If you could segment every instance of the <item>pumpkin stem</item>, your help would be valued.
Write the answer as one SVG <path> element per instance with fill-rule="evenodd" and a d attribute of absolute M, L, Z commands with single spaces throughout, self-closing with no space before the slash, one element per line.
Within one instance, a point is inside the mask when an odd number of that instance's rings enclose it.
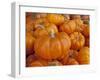
<path fill-rule="evenodd" d="M 39 28 L 44 29 L 44 26 L 39 24 L 35 26 L 37 27 L 35 28 Z"/>
<path fill-rule="evenodd" d="M 55 33 L 53 29 L 50 31 L 50 35 L 53 39 L 55 37 Z"/>

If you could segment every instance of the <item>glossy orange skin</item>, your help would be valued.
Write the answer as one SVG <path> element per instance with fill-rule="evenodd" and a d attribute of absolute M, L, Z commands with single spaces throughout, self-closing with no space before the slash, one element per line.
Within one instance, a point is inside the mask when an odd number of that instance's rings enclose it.
<path fill-rule="evenodd" d="M 90 62 L 90 52 L 88 47 L 84 47 L 82 48 L 81 48 L 77 57 L 78 62 L 81 64 L 89 64 Z"/>
<path fill-rule="evenodd" d="M 62 55 L 66 54 L 67 50 L 69 50 L 70 46 L 71 46 L 71 42 L 69 37 L 66 33 L 62 32 L 60 33 L 55 34 L 57 35 L 50 36 L 52 35 L 44 36 L 40 37 L 36 39 L 34 47 L 35 51 L 35 53 L 36 55 L 41 57 L 42 58 L 48 60 L 57 59 L 61 57 Z"/>
<path fill-rule="evenodd" d="M 68 34 L 69 34 L 73 33 L 76 29 L 76 24 L 74 20 L 70 20 L 64 23 L 59 27 L 59 31 L 66 32 Z"/>
<path fill-rule="evenodd" d="M 27 55 L 32 54 L 30 53 L 34 53 L 34 45 L 35 39 L 32 35 L 32 34 L 28 32 L 27 34 L 26 32 L 26 51 Z"/>
<path fill-rule="evenodd" d="M 85 37 L 79 32 L 75 32 L 70 35 L 71 43 L 71 49 L 78 50 L 84 46 L 85 42 Z"/>
<path fill-rule="evenodd" d="M 50 23 L 55 23 L 53 24 L 59 25 L 63 23 L 64 21 L 64 16 L 60 14 L 47 14 L 47 18 Z"/>
<path fill-rule="evenodd" d="M 33 33 L 36 38 L 44 35 L 49 35 L 49 34 L 52 30 L 56 33 L 58 33 L 58 30 L 55 24 L 50 23 L 46 23 L 43 25 L 38 26 L 38 28 L 33 32 L 35 33 Z"/>

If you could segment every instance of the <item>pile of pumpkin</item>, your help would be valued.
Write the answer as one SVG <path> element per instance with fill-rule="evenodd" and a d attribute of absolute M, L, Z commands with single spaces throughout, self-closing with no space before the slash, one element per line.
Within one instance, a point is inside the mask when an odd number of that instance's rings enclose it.
<path fill-rule="evenodd" d="M 89 16 L 87 15 L 77 15 L 63 14 L 45 13 L 33 13 L 27 12 L 26 15 L 26 65 L 27 67 L 44 66 L 55 66 L 70 65 L 74 65 L 89 64 L 90 62 L 89 44 L 90 31 L 89 20 Z"/>

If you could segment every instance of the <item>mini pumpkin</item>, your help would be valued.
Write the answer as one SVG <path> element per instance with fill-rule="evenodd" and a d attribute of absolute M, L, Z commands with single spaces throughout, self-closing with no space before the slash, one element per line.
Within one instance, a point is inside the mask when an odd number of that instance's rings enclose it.
<path fill-rule="evenodd" d="M 70 35 L 71 43 L 71 49 L 78 50 L 84 46 L 85 42 L 85 37 L 79 32 L 75 32 Z"/>
<path fill-rule="evenodd" d="M 40 36 L 46 35 L 50 35 L 49 34 L 53 29 L 56 34 L 58 31 L 58 30 L 55 24 L 50 23 L 46 23 L 42 25 L 36 25 L 39 27 L 33 32 L 35 33 L 33 33 L 36 38 Z"/>
<path fill-rule="evenodd" d="M 75 50 L 69 50 L 68 52 L 67 50 L 67 55 L 66 55 L 61 59 L 63 60 L 60 60 L 61 63 L 65 65 L 65 63 L 66 65 L 69 58 L 77 59 L 78 52 Z"/>
<path fill-rule="evenodd" d="M 30 67 L 38 67 L 47 66 L 48 65 L 47 61 L 41 59 L 37 60 L 39 59 L 33 61 L 27 66 Z"/>
<path fill-rule="evenodd" d="M 26 55 L 28 55 L 34 53 L 34 43 L 35 39 L 32 35 L 32 34 L 28 32 L 27 34 L 26 32 Z"/>
<path fill-rule="evenodd" d="M 38 57 L 39 56 L 44 59 L 48 60 L 57 59 L 61 57 L 62 55 L 66 54 L 67 50 L 69 50 L 70 46 L 71 46 L 71 42 L 69 37 L 66 33 L 62 32 L 55 34 L 53 33 L 55 32 L 51 32 L 50 35 L 46 35 L 38 38 L 36 39 L 34 47 L 35 51 L 35 53 Z"/>
<path fill-rule="evenodd" d="M 47 14 L 47 18 L 50 23 L 55 23 L 53 24 L 59 25 L 63 23 L 64 21 L 64 16 L 60 14 Z"/>
<path fill-rule="evenodd" d="M 84 24 L 81 26 L 82 30 L 83 31 L 81 31 L 85 37 L 89 37 L 90 33 L 90 30 L 89 25 Z"/>
<path fill-rule="evenodd" d="M 76 24 L 74 20 L 70 20 L 64 23 L 59 27 L 59 31 L 66 32 L 68 34 L 73 33 L 76 29 Z"/>
<path fill-rule="evenodd" d="M 67 63 L 65 64 L 70 65 L 78 65 L 79 64 L 78 61 L 77 61 L 73 58 L 68 58 Z"/>
<path fill-rule="evenodd" d="M 90 52 L 88 47 L 84 47 L 82 48 L 81 48 L 77 57 L 78 62 L 81 64 L 89 64 L 90 62 Z"/>

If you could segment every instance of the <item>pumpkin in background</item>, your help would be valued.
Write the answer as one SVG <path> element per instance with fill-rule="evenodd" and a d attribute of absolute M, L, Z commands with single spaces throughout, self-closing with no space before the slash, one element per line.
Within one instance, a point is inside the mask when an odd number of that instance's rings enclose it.
<path fill-rule="evenodd" d="M 33 61 L 37 59 L 37 57 L 33 54 L 32 54 L 27 57 L 26 58 L 26 66 L 28 67 L 31 63 Z"/>
<path fill-rule="evenodd" d="M 71 20 L 76 19 L 81 19 L 81 16 L 79 15 L 70 15 L 70 18 Z"/>
<path fill-rule="evenodd" d="M 49 34 L 53 29 L 55 34 L 56 32 L 57 34 L 58 30 L 55 24 L 50 23 L 46 23 L 43 25 L 36 26 L 39 27 L 33 32 L 35 33 L 33 33 L 36 38 L 44 35 L 49 35 Z"/>
<path fill-rule="evenodd" d="M 66 54 L 67 50 L 69 50 L 70 46 L 71 46 L 71 42 L 69 37 L 66 33 L 62 32 L 55 34 L 54 35 L 54 31 L 53 31 L 49 34 L 51 35 L 46 35 L 38 38 L 36 39 L 34 47 L 35 51 L 35 54 L 40 57 L 47 60 L 57 59 L 61 57 L 62 55 Z"/>
<path fill-rule="evenodd" d="M 71 49 L 78 50 L 84 46 L 85 42 L 85 37 L 79 32 L 75 32 L 70 35 L 71 43 Z"/>
<path fill-rule="evenodd" d="M 54 61 L 48 62 L 48 66 L 62 66 L 62 63 L 58 62 L 60 61 L 55 60 Z"/>
<path fill-rule="evenodd" d="M 63 60 L 60 60 L 61 63 L 65 65 L 66 64 L 67 64 L 68 59 L 71 58 L 77 59 L 78 52 L 75 50 L 69 50 L 68 52 L 67 50 L 67 55 L 66 55 L 61 59 Z"/>
<path fill-rule="evenodd" d="M 59 27 L 59 31 L 66 32 L 68 34 L 73 33 L 76 29 L 76 24 L 74 20 L 70 20 L 66 22 L 65 22 Z"/>
<path fill-rule="evenodd" d="M 77 59 L 80 65 L 81 64 L 89 64 L 90 62 L 90 52 L 88 47 L 85 47 L 81 48 L 77 57 Z"/>
<path fill-rule="evenodd" d="M 70 65 L 78 65 L 79 64 L 78 61 L 73 58 L 68 58 L 67 63 L 65 64 Z"/>
<path fill-rule="evenodd" d="M 26 35 L 26 55 L 28 55 L 34 53 L 34 43 L 35 39 L 32 35 L 31 33 L 27 32 Z"/>
<path fill-rule="evenodd" d="M 89 25 L 84 24 L 81 26 L 82 30 L 83 31 L 81 31 L 85 37 L 89 37 L 90 33 L 90 29 Z"/>
<path fill-rule="evenodd" d="M 85 38 L 85 46 L 88 46 L 89 48 L 90 44 L 90 38 Z"/>
<path fill-rule="evenodd" d="M 27 66 L 30 67 L 38 67 L 47 66 L 48 64 L 48 62 L 44 60 L 40 59 L 37 59 L 33 61 Z"/>
<path fill-rule="evenodd" d="M 47 14 L 47 18 L 50 23 L 55 23 L 53 24 L 59 25 L 63 23 L 64 21 L 64 16 L 60 14 Z"/>
<path fill-rule="evenodd" d="M 45 13 L 37 13 L 36 16 L 36 18 L 44 18 L 48 15 Z"/>

